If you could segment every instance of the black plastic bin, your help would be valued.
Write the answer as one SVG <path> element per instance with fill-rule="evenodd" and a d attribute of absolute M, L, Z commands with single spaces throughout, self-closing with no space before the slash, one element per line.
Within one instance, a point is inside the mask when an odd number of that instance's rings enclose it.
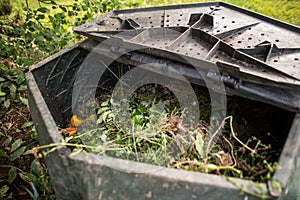
<path fill-rule="evenodd" d="M 278 160 L 278 167 L 271 179 L 265 183 L 258 183 L 247 180 L 162 167 L 158 171 L 156 166 L 149 164 L 109 157 L 102 157 L 85 153 L 72 153 L 67 147 L 63 146 L 48 154 L 46 159 L 55 192 L 59 199 L 226 199 L 260 199 L 264 197 L 272 199 L 297 199 L 300 191 L 300 86 L 299 71 L 300 45 L 300 29 L 296 27 L 223 3 L 206 3 L 199 4 L 117 11 L 112 12 L 75 30 L 91 38 L 79 43 L 52 56 L 33 67 L 26 74 L 28 89 L 30 109 L 38 134 L 40 145 L 44 145 L 63 142 L 57 127 L 66 127 L 72 114 L 72 96 L 76 77 L 83 71 L 78 71 L 88 57 L 96 46 L 106 39 L 119 42 L 103 44 L 107 46 L 106 58 L 116 54 L 121 56 L 116 59 L 98 83 L 113 86 L 118 80 L 110 73 L 115 65 L 129 71 L 128 65 L 135 66 L 145 63 L 159 70 L 176 69 L 193 84 L 205 86 L 205 79 L 223 83 L 227 95 L 241 98 L 243 102 L 260 107 L 278 111 L 277 115 L 268 116 L 274 127 L 283 149 Z M 185 62 L 185 59 L 198 61 L 218 69 L 220 73 L 213 73 L 206 67 L 195 69 Z M 141 169 L 150 173 L 132 173 Z M 192 45 L 200 51 L 190 50 Z M 218 21 L 226 19 L 226 23 L 222 24 Z M 218 92 L 219 88 L 209 88 Z M 287 42 L 294 38 L 293 44 Z M 94 66 L 85 65 L 87 69 Z M 291 38 L 286 39 L 285 33 Z M 257 39 L 258 35 L 264 39 Z M 105 165 L 109 161 L 109 166 Z M 265 39 L 264 34 L 268 35 Z"/>

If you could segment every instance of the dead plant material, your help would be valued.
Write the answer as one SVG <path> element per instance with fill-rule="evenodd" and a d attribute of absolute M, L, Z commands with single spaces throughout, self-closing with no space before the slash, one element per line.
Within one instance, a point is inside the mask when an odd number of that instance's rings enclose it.
<path fill-rule="evenodd" d="M 114 120 L 116 115 L 111 108 L 113 102 L 109 102 L 109 96 L 100 96 L 101 101 L 96 104 L 101 105 L 97 116 L 99 123 L 99 131 L 92 131 L 89 133 L 79 133 L 75 136 L 66 135 L 66 140 L 78 142 L 80 148 L 80 137 L 86 136 L 91 133 L 91 144 L 100 141 L 104 144 L 103 148 L 93 148 L 96 149 L 101 149 L 100 155 L 105 155 L 156 164 L 174 168 L 189 170 L 207 173 L 220 174 L 227 176 L 242 178 L 263 182 L 267 181 L 277 167 L 277 163 L 272 161 L 272 154 L 267 154 L 271 147 L 262 143 L 259 139 L 252 137 L 248 138 L 236 133 L 234 129 L 233 116 L 226 116 L 213 131 L 206 121 L 199 121 L 198 127 L 190 127 L 182 121 L 181 117 L 182 113 L 176 109 L 174 105 L 167 105 L 170 109 L 165 113 L 158 105 L 167 106 L 161 102 L 166 102 L 166 101 L 155 96 L 158 93 L 165 98 L 169 98 L 168 102 L 176 102 L 171 99 L 172 95 L 163 93 L 163 88 L 153 90 L 153 86 L 146 88 L 142 88 L 129 102 L 130 107 L 128 111 L 131 117 L 133 129 L 126 129 L 126 133 Z M 150 92 L 155 90 L 155 94 Z M 142 100 L 138 97 L 143 96 Z M 148 157 L 142 158 L 143 155 Z"/>

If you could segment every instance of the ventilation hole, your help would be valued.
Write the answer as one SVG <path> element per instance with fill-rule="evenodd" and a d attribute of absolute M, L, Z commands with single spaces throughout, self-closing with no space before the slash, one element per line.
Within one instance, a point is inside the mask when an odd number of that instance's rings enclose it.
<path fill-rule="evenodd" d="M 180 24 L 177 24 L 178 27 Z"/>
<path fill-rule="evenodd" d="M 235 21 L 232 21 L 232 23 L 235 23 Z"/>
<path fill-rule="evenodd" d="M 152 44 L 153 47 L 155 44 Z"/>
<path fill-rule="evenodd" d="M 225 17 L 222 17 L 222 19 L 225 19 Z"/>
<path fill-rule="evenodd" d="M 278 60 L 274 60 L 273 62 L 278 62 Z"/>
<path fill-rule="evenodd" d="M 254 65 L 250 65 L 251 68 L 254 68 Z"/>
<path fill-rule="evenodd" d="M 139 18 L 136 18 L 136 20 L 139 20 Z"/>
<path fill-rule="evenodd" d="M 166 22 L 169 22 L 169 20 L 166 20 Z"/>
<path fill-rule="evenodd" d="M 247 48 L 251 48 L 251 46 L 247 46 Z"/>
<path fill-rule="evenodd" d="M 167 15 L 167 17 L 170 17 L 170 15 Z"/>
<path fill-rule="evenodd" d="M 169 43 L 164 43 L 166 45 Z"/>
<path fill-rule="evenodd" d="M 112 26 L 116 25 L 114 24 L 113 22 Z"/>
<path fill-rule="evenodd" d="M 266 34 L 262 33 L 261 32 L 261 36 L 264 36 Z"/>
<path fill-rule="evenodd" d="M 217 32 L 220 32 L 220 30 L 217 30 Z"/>
<path fill-rule="evenodd" d="M 250 38 L 249 36 L 248 40 L 252 40 L 251 36 Z"/>
<path fill-rule="evenodd" d="M 239 44 L 243 42 L 239 41 L 236 43 L 240 43 Z"/>
<path fill-rule="evenodd" d="M 227 28 L 227 26 L 224 26 L 224 28 Z"/>
<path fill-rule="evenodd" d="M 253 29 L 251 28 L 251 27 L 247 29 L 249 30 Z"/>
<path fill-rule="evenodd" d="M 242 33 L 243 32 L 238 32 L 238 35 L 241 35 Z"/>
<path fill-rule="evenodd" d="M 157 41 L 160 41 L 160 39 L 157 39 Z"/>
<path fill-rule="evenodd" d="M 183 16 L 183 14 L 180 14 L 180 16 Z"/>
<path fill-rule="evenodd" d="M 153 24 L 151 27 L 152 28 L 154 28 Z"/>
<path fill-rule="evenodd" d="M 151 24 L 152 24 L 152 21 L 148 22 Z"/>
<path fill-rule="evenodd" d="M 298 58 L 294 58 L 294 60 L 298 61 L 300 59 Z"/>
<path fill-rule="evenodd" d="M 197 53 L 197 55 L 200 55 L 200 53 Z"/>
<path fill-rule="evenodd" d="M 180 46 L 183 47 L 184 47 L 184 45 Z"/>
<path fill-rule="evenodd" d="M 182 19 L 178 19 L 179 23 L 181 20 Z"/>
<path fill-rule="evenodd" d="M 188 49 L 191 51 L 194 49 L 192 48 Z"/>
<path fill-rule="evenodd" d="M 194 44 L 194 46 L 197 46 L 197 44 Z"/>
<path fill-rule="evenodd" d="M 275 42 L 279 42 L 278 38 L 277 40 L 276 38 Z"/>
<path fill-rule="evenodd" d="M 217 59 L 220 57 L 216 56 L 214 57 Z"/>
<path fill-rule="evenodd" d="M 151 17 L 148 18 L 151 19 Z"/>
<path fill-rule="evenodd" d="M 116 28 L 116 30 L 119 30 L 119 28 Z"/>
<path fill-rule="evenodd" d="M 169 27 L 169 25 L 165 25 L 168 27 Z"/>
<path fill-rule="evenodd" d="M 234 37 L 231 36 L 228 38 L 232 39 Z"/>
<path fill-rule="evenodd" d="M 180 50 L 177 50 L 178 53 Z"/>

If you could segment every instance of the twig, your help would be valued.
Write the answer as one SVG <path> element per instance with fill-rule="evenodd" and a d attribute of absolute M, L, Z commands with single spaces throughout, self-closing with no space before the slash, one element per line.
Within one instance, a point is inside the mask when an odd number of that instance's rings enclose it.
<path fill-rule="evenodd" d="M 211 144 L 213 140 L 220 131 L 222 127 L 223 127 L 226 120 L 230 119 L 230 130 L 232 135 L 234 139 L 238 142 L 244 147 L 253 153 L 256 154 L 256 151 L 252 149 L 246 145 L 241 141 L 238 139 L 234 131 L 233 126 L 233 117 L 231 116 L 229 116 L 225 118 L 224 119 L 218 128 L 212 136 L 209 141 L 207 145 L 206 151 L 206 155 L 205 158 L 204 163 L 207 164 L 208 154 L 211 147 Z M 231 153 L 233 154 L 233 147 Z M 230 142 L 226 139 L 227 141 L 225 142 Z M 233 146 L 229 143 L 231 147 Z M 236 159 L 235 162 L 236 164 Z"/>
<path fill-rule="evenodd" d="M 235 133 L 233 129 L 233 117 L 231 116 L 229 116 L 230 120 L 230 125 L 231 133 L 234 139 L 237 141 L 244 147 L 253 153 L 256 154 L 256 151 L 252 149 L 246 145 L 236 137 Z"/>
<path fill-rule="evenodd" d="M 212 164 L 206 164 L 200 163 L 202 162 L 187 160 L 189 161 L 184 161 L 175 163 L 174 166 L 175 168 L 179 168 L 181 166 L 186 164 L 191 165 L 199 166 L 201 169 L 208 170 L 218 170 L 216 171 L 223 170 L 231 170 L 235 172 L 240 175 L 241 175 L 241 171 L 232 166 L 219 166 Z"/>
<path fill-rule="evenodd" d="M 208 142 L 206 150 L 206 154 L 205 158 L 204 163 L 207 164 L 208 154 L 211 147 L 211 144 L 213 140 L 220 131 L 224 124 L 226 120 L 230 118 L 231 116 L 225 118 L 224 119 L 218 128 L 212 136 Z"/>
<path fill-rule="evenodd" d="M 28 0 L 25 0 L 26 4 L 26 7 L 29 8 L 29 5 Z"/>
<path fill-rule="evenodd" d="M 60 147 L 68 146 L 72 147 L 81 148 L 88 148 L 97 150 L 100 147 L 96 146 L 92 146 L 80 144 L 67 143 L 63 142 L 64 143 L 53 143 L 46 145 L 34 147 L 32 150 L 34 155 L 38 152 L 38 150 L 42 149 L 53 148 L 46 152 L 49 153 L 51 152 L 54 151 Z M 119 148 L 108 148 L 106 147 L 105 146 L 104 151 L 119 150 L 121 149 Z"/>
<path fill-rule="evenodd" d="M 14 168 L 12 167 L 16 168 L 16 170 L 20 171 L 22 173 L 26 173 L 24 171 L 17 167 L 9 165 L 0 165 L 0 168 Z"/>

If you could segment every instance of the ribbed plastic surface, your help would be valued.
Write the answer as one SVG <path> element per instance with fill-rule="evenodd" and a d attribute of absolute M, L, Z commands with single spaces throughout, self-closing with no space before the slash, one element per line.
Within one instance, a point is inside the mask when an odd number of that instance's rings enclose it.
<path fill-rule="evenodd" d="M 231 74 L 237 74 L 250 77 L 252 75 L 270 81 L 300 86 L 300 29 L 298 28 L 264 16 L 223 3 L 203 3 L 201 4 L 185 5 L 117 11 L 112 12 L 84 25 L 80 26 L 75 29 L 76 32 L 101 41 L 108 38 L 120 38 L 126 43 L 139 45 L 145 48 L 150 48 L 154 49 L 153 53 L 162 56 L 166 55 L 160 52 L 172 52 L 178 55 L 191 57 L 197 59 L 210 61 L 215 63 L 222 69 Z"/>

